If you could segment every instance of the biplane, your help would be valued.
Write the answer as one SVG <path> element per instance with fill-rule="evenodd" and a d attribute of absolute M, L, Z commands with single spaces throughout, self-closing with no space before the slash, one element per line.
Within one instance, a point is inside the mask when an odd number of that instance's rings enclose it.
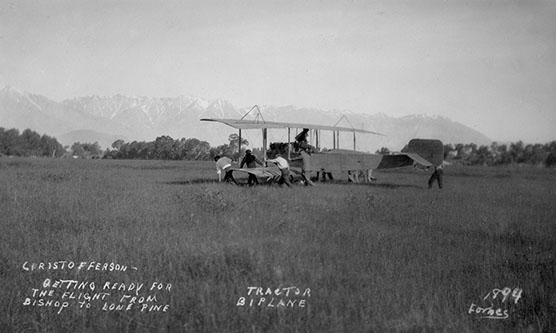
<path fill-rule="evenodd" d="M 412 139 L 402 151 L 388 154 L 373 154 L 356 150 L 356 133 L 384 136 L 383 134 L 366 130 L 349 127 L 320 125 L 285 122 L 265 121 L 256 105 L 240 119 L 224 119 L 204 118 L 199 120 L 203 121 L 218 122 L 239 130 L 239 142 L 241 142 L 242 130 L 262 130 L 262 149 L 264 158 L 271 158 L 278 153 L 287 158 L 290 165 L 290 170 L 295 174 L 301 174 L 341 172 L 350 172 L 358 170 L 369 170 L 399 168 L 413 165 L 425 168 L 441 165 L 443 161 L 444 149 L 443 144 L 440 140 L 418 139 Z M 297 143 L 291 140 L 291 129 L 297 130 L 301 129 L 312 131 L 312 138 L 314 138 L 314 145 L 310 154 L 305 154 L 301 159 Z M 234 171 L 243 172 L 254 175 L 259 178 L 274 179 L 280 175 L 279 168 L 272 166 L 252 168 L 233 168 Z M 288 139 L 287 143 L 271 144 L 271 150 L 267 149 L 268 129 L 283 129 L 288 131 Z M 339 148 L 340 132 L 348 132 L 353 133 L 353 150 Z M 329 150 L 320 150 L 321 131 L 332 131 L 332 138 L 333 148 Z M 244 119 L 255 107 L 258 113 L 255 119 Z M 241 145 L 239 145 L 239 154 L 241 157 Z M 277 152 L 276 147 L 280 147 Z"/>

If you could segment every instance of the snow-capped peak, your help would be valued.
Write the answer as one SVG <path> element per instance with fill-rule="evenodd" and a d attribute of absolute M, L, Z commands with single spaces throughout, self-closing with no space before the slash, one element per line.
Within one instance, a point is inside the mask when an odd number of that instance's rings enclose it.
<path fill-rule="evenodd" d="M 8 85 L 6 85 L 1 91 L 2 94 L 5 94 L 16 97 L 21 97 L 25 95 L 26 93 L 18 89 Z"/>

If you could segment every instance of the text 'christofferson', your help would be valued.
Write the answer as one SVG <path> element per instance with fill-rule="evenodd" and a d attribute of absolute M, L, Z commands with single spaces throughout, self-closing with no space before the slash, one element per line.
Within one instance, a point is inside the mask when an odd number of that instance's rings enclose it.
<path fill-rule="evenodd" d="M 124 272 L 128 270 L 128 268 L 132 270 L 137 270 L 137 267 L 130 266 L 112 262 L 102 262 L 88 261 L 90 262 L 82 261 L 83 262 L 65 261 L 39 262 L 37 263 L 25 261 L 22 266 L 23 271 L 65 270 L 92 271 L 109 271 Z"/>

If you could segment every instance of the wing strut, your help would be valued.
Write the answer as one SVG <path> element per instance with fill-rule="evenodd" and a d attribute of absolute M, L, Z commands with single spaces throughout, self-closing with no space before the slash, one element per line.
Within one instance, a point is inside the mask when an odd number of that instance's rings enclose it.
<path fill-rule="evenodd" d="M 263 121 L 261 122 L 265 123 L 265 121 L 263 117 L 259 107 L 257 106 L 259 105 L 254 105 L 245 115 L 240 118 L 240 120 L 244 120 L 245 117 L 254 109 L 258 110 L 257 111 L 256 113 L 255 120 L 256 122 Z"/>
<path fill-rule="evenodd" d="M 266 151 L 267 143 L 267 128 L 263 128 L 262 130 L 263 144 L 263 158 L 266 159 L 267 157 Z"/>
<path fill-rule="evenodd" d="M 346 120 L 349 125 L 353 130 L 353 149 L 355 152 L 356 148 L 356 132 L 355 128 L 346 116 L 345 113 L 336 123 L 334 126 L 336 126 L 344 119 Z M 334 148 L 340 149 L 339 144 L 339 131 L 335 131 L 337 132 L 334 132 L 335 137 L 334 138 Z"/>
<path fill-rule="evenodd" d="M 241 157 L 241 153 L 242 139 L 242 132 L 240 128 L 239 130 L 239 134 L 238 151 L 238 162 Z"/>

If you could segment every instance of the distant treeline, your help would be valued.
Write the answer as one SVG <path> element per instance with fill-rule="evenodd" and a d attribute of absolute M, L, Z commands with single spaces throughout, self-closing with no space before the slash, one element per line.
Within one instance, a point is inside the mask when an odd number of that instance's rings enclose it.
<path fill-rule="evenodd" d="M 231 134 L 228 139 L 228 143 L 212 148 L 209 143 L 195 138 L 188 138 L 174 139 L 169 136 L 161 136 L 150 142 L 140 141 L 125 142 L 117 139 L 112 145 L 111 149 L 102 150 L 98 143 L 83 143 L 77 142 L 72 145 L 69 152 L 53 137 L 43 134 L 42 136 L 33 130 L 27 129 L 21 133 L 16 129 L 5 129 L 0 126 L 0 155 L 21 156 L 52 157 L 72 156 L 85 158 L 176 160 L 211 160 L 217 155 L 224 155 L 237 158 L 237 150 L 239 138 L 237 134 Z M 526 164 L 548 167 L 556 167 L 556 141 L 544 144 L 525 144 L 521 141 L 505 144 L 494 142 L 489 146 L 472 144 L 448 144 L 444 146 L 444 159 L 450 161 L 467 165 L 477 165 L 492 166 Z M 377 153 L 389 153 L 388 148 L 381 148 Z M 253 152 L 257 157 L 261 154 L 260 150 L 255 148 Z M 242 146 L 249 146 L 247 140 L 242 139 Z"/>
<path fill-rule="evenodd" d="M 465 165 L 473 165 L 492 166 L 530 164 L 531 165 L 550 167 L 556 166 L 556 140 L 546 144 L 529 144 L 525 145 L 521 140 L 517 142 L 508 144 L 500 144 L 494 141 L 490 146 L 484 145 L 478 146 L 475 144 L 455 144 L 457 145 L 448 144 L 444 145 L 444 160 Z M 387 154 L 391 152 L 388 149 L 383 147 L 375 153 Z"/>
<path fill-rule="evenodd" d="M 155 141 L 146 142 L 144 141 L 135 141 L 127 143 L 122 140 L 116 140 L 112 145 L 113 150 L 108 151 L 104 154 L 104 158 L 117 159 L 136 159 L 177 160 L 211 160 L 217 155 L 223 155 L 232 156 L 237 153 L 238 141 L 239 139 L 237 134 L 233 134 L 228 137 L 229 143 L 212 148 L 208 142 L 199 140 L 195 138 L 189 138 L 173 139 L 169 136 L 163 136 L 157 137 Z M 248 145 L 247 140 L 242 140 L 242 145 Z"/>
<path fill-rule="evenodd" d="M 228 139 L 230 143 L 211 148 L 209 143 L 195 138 L 185 139 L 173 139 L 169 136 L 158 136 L 155 141 L 140 141 L 126 142 L 117 139 L 112 145 L 113 150 L 107 149 L 103 151 L 98 142 L 90 143 L 75 142 L 72 146 L 63 147 L 56 139 L 45 134 L 41 136 L 35 131 L 27 129 L 20 133 L 18 129 L 5 129 L 0 126 L 0 155 L 31 157 L 66 157 L 89 158 L 128 159 L 181 160 L 211 160 L 217 155 L 234 156 L 237 152 L 239 138 L 237 134 L 231 134 Z M 241 140 L 244 146 L 249 144 L 247 140 Z"/>
<path fill-rule="evenodd" d="M 0 155 L 20 156 L 27 157 L 33 156 L 38 157 L 61 157 L 65 152 L 64 147 L 58 142 L 56 138 L 43 134 L 42 136 L 33 130 L 27 129 L 20 133 L 18 129 L 6 129 L 0 126 Z"/>
<path fill-rule="evenodd" d="M 515 143 L 501 144 L 494 142 L 489 146 L 472 144 L 448 144 L 444 146 L 444 159 L 466 165 L 478 165 L 491 166 L 521 164 L 528 164 L 540 166 L 552 167 L 556 165 L 556 140 L 546 144 L 525 144 L 521 141 Z M 114 149 L 105 153 L 104 158 L 127 159 L 152 159 L 175 160 L 212 160 L 214 156 L 223 154 L 231 157 L 237 155 L 238 138 L 237 134 L 233 134 L 228 137 L 229 143 L 215 147 L 211 147 L 208 142 L 195 139 L 173 139 L 168 136 L 162 136 L 151 142 L 136 142 L 126 143 L 122 140 L 115 141 L 112 145 Z M 383 148 L 377 153 L 389 153 L 389 149 Z M 260 149 L 253 149 L 254 155 L 260 155 Z M 242 140 L 243 147 L 249 144 L 246 140 Z"/>
<path fill-rule="evenodd" d="M 489 146 L 484 145 L 478 146 L 474 144 L 467 144 L 445 145 L 444 152 L 445 156 L 445 160 L 450 160 L 467 165 L 476 165 L 493 166 L 519 164 L 527 164 L 548 167 L 552 167 L 556 165 L 556 140 L 546 144 L 529 144 L 525 145 L 521 140 L 515 143 L 505 144 L 501 144 L 494 142 Z"/>

